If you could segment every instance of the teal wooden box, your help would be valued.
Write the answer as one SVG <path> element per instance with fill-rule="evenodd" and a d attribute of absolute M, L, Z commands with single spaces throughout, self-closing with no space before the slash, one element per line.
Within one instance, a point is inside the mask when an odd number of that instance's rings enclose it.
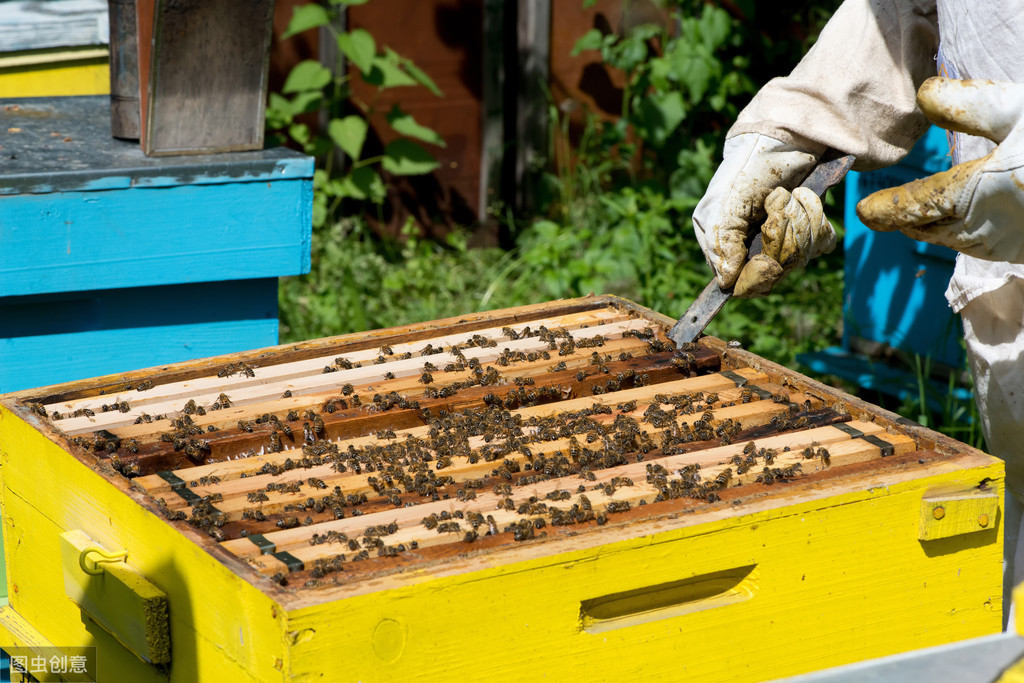
<path fill-rule="evenodd" d="M 284 148 L 251 152 L 152 158 L 145 157 L 136 143 L 111 138 L 107 97 L 70 97 L 6 100 L 0 107 L 0 216 L 0 393 L 48 384 L 277 344 L 277 277 L 309 272 L 313 160 Z"/>

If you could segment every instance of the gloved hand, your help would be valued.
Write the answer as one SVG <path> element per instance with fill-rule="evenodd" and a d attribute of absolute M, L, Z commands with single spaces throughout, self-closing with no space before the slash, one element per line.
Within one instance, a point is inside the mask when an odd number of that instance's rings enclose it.
<path fill-rule="evenodd" d="M 931 77 L 918 89 L 917 102 L 928 118 L 941 127 L 987 138 L 999 145 L 985 157 L 956 165 L 951 169 L 901 186 L 876 192 L 857 203 L 857 215 L 872 229 L 884 231 L 899 230 L 912 238 L 948 247 L 981 259 L 1024 263 L 1024 85 L 983 80 L 960 80 Z"/>
<path fill-rule="evenodd" d="M 742 134 L 726 140 L 724 158 L 693 214 L 694 227 L 698 241 L 722 288 L 734 288 L 734 296 L 748 298 L 765 295 L 785 273 L 814 257 L 832 250 L 835 245 L 835 233 L 823 215 L 820 199 L 810 190 L 798 187 L 792 194 L 786 190 L 797 186 L 816 164 L 817 156 L 777 140 L 760 134 Z M 765 243 L 762 255 L 746 262 L 748 231 L 766 216 L 763 232 Z"/>

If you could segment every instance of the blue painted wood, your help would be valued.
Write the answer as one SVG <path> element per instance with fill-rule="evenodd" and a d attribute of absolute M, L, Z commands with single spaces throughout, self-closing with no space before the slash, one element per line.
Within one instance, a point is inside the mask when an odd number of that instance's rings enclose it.
<path fill-rule="evenodd" d="M 312 185 L 308 180 L 290 180 L 121 190 L 97 192 L 66 192 L 40 195 L 28 194 L 0 197 L 0 254 L 0 296 L 195 282 L 300 274 L 310 269 Z"/>
<path fill-rule="evenodd" d="M 277 344 L 278 334 L 276 278 L 255 279 L 143 288 L 132 288 L 0 298 L 0 393 L 183 361 Z"/>
<path fill-rule="evenodd" d="M 287 149 L 153 158 L 146 158 L 136 144 L 110 137 L 109 98 L 101 97 L 11 99 L 0 111 L 0 129 L 4 131 L 0 184 L 0 297 L 45 293 L 290 275 L 308 272 L 310 251 L 313 159 Z"/>
<path fill-rule="evenodd" d="M 880 189 L 900 185 L 949 167 L 944 131 L 934 127 L 918 142 L 909 158 L 899 165 L 867 173 L 852 172 L 847 176 L 845 206 L 844 348 L 848 350 L 855 348 L 854 338 L 883 343 L 891 347 L 927 358 L 951 368 L 963 368 L 965 363 L 960 319 L 949 308 L 944 293 L 952 274 L 956 255 L 951 249 L 913 240 L 897 232 L 883 233 L 870 230 L 856 217 L 855 206 L 860 199 Z"/>

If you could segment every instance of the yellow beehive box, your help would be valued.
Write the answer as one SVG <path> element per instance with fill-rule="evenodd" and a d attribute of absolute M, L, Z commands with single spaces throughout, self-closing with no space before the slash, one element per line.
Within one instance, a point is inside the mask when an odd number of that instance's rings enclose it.
<path fill-rule="evenodd" d="M 10 605 L 0 610 L 0 646 L 38 652 L 95 646 L 99 680 L 321 680 L 618 679 L 763 680 L 996 632 L 1000 625 L 1003 464 L 990 456 L 710 337 L 675 353 L 663 336 L 671 320 L 615 297 L 587 297 L 285 346 L 22 392 L 0 398 L 0 466 Z"/>

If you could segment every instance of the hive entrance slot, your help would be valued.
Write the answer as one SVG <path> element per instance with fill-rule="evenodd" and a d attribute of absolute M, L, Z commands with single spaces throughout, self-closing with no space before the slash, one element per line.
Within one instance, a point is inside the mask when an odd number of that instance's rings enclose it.
<path fill-rule="evenodd" d="M 737 603 L 752 598 L 758 589 L 756 565 L 752 564 L 731 569 L 699 575 L 690 578 L 632 590 L 582 601 L 580 615 L 581 629 L 589 633 L 598 633 L 650 622 Z"/>

